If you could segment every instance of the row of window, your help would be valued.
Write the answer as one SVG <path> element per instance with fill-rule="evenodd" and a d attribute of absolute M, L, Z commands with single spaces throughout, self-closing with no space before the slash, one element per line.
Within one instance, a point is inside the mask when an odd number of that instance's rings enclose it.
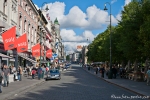
<path fill-rule="evenodd" d="M 20 0 L 20 4 L 19 2 L 20 5 L 27 13 L 36 23 L 37 21 L 37 20 L 36 16 L 32 10 L 28 5 L 25 1 L 24 3 L 24 0 Z"/>

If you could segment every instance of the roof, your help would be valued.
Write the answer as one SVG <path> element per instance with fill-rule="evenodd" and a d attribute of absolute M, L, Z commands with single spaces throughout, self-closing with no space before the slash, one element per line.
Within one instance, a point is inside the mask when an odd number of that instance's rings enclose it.
<path fill-rule="evenodd" d="M 59 23 L 57 19 L 57 17 L 54 22 L 54 24 L 60 25 L 59 24 Z"/>

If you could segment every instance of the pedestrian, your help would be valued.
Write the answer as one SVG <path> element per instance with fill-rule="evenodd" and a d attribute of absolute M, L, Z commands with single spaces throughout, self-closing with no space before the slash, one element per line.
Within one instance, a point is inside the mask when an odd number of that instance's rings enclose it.
<path fill-rule="evenodd" d="M 42 66 L 42 77 L 41 78 L 43 79 L 46 72 L 46 70 L 45 66 Z"/>
<path fill-rule="evenodd" d="M 113 66 L 112 71 L 113 78 L 116 78 L 117 70 L 115 67 L 116 66 Z"/>
<path fill-rule="evenodd" d="M 96 74 L 98 74 L 98 69 L 99 69 L 96 65 Z"/>
<path fill-rule="evenodd" d="M 37 70 L 38 74 L 38 78 L 40 81 L 41 77 L 42 71 L 42 68 L 39 66 Z"/>
<path fill-rule="evenodd" d="M 150 85 L 150 66 L 147 72 L 147 85 Z"/>
<path fill-rule="evenodd" d="M 2 87 L 1 89 L 2 84 L 3 74 L 4 74 L 2 70 L 1 69 L 0 67 L 0 93 L 2 93 Z"/>
<path fill-rule="evenodd" d="M 18 77 L 18 80 L 21 81 L 22 81 L 22 76 L 23 72 L 21 66 L 19 66 L 18 69 L 17 73 Z"/>
<path fill-rule="evenodd" d="M 48 75 L 49 69 L 49 67 L 46 67 L 46 75 Z"/>
<path fill-rule="evenodd" d="M 36 78 L 35 77 L 36 72 L 36 68 L 34 66 L 32 69 L 32 79 Z"/>
<path fill-rule="evenodd" d="M 18 79 L 17 74 L 17 72 L 16 67 L 12 66 L 12 72 L 14 75 L 14 81 L 16 81 Z"/>
<path fill-rule="evenodd" d="M 9 80 L 10 70 L 7 65 L 4 65 L 3 71 L 4 75 L 3 77 L 4 79 L 4 87 L 8 86 L 7 87 L 10 85 L 9 84 Z M 7 85 L 6 86 L 6 84 L 7 84 Z"/>
<path fill-rule="evenodd" d="M 104 74 L 105 70 L 103 65 L 100 69 L 101 77 L 104 78 Z"/>
<path fill-rule="evenodd" d="M 26 70 L 27 72 L 27 77 L 31 76 L 30 75 L 30 68 L 28 66 Z"/>

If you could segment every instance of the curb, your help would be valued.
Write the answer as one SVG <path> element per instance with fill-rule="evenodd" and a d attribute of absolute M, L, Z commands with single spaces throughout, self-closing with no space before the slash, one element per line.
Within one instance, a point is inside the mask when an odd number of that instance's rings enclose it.
<path fill-rule="evenodd" d="M 1 100 L 5 100 L 9 99 L 13 96 L 17 95 L 22 92 L 30 88 L 31 87 L 41 84 L 45 82 L 45 80 L 41 81 L 40 81 L 36 83 L 32 84 L 28 86 L 26 86 L 22 88 L 18 89 L 15 91 L 9 92 L 8 94 L 4 94 L 3 97 L 0 98 Z"/>
<path fill-rule="evenodd" d="M 118 84 L 116 84 L 112 82 L 105 80 L 107 79 L 101 78 L 101 77 L 94 74 L 83 68 L 83 70 L 84 70 L 89 73 L 107 82 L 108 83 L 112 84 L 124 89 L 134 93 L 141 96 L 148 96 L 146 95 L 145 95 L 136 91 L 130 89 L 126 87 L 124 87 Z M 150 98 L 148 98 L 149 100 L 150 100 Z"/>

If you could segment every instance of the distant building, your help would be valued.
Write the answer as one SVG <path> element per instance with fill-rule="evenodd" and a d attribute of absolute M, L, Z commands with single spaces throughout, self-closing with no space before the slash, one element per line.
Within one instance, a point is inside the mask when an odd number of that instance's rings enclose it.
<path fill-rule="evenodd" d="M 82 51 L 82 62 L 83 64 L 87 64 L 87 60 L 88 58 L 86 55 L 86 54 L 88 51 L 88 50 L 87 46 L 83 46 Z"/>

